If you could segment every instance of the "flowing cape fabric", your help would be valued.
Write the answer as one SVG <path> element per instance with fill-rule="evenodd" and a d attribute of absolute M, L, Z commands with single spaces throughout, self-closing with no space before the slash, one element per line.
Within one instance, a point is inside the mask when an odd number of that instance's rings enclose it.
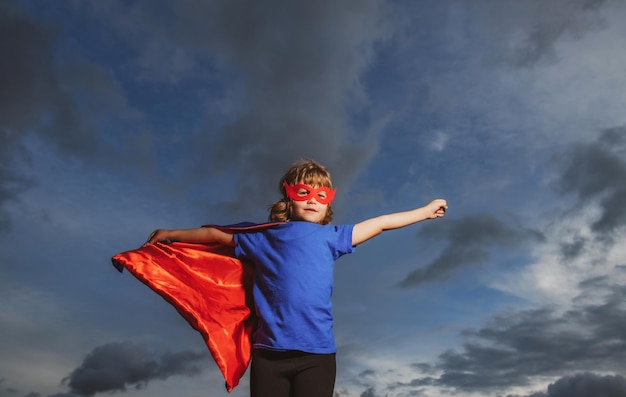
<path fill-rule="evenodd" d="M 124 268 L 175 307 L 191 326 L 201 334 L 208 348 L 224 377 L 227 391 L 231 392 L 247 369 L 251 358 L 252 335 L 257 323 L 252 296 L 253 270 L 252 263 L 235 258 L 233 247 L 216 244 L 203 244 L 174 242 L 168 244 L 158 243 L 118 254 L 112 257 L 112 263 L 121 273 Z M 235 231 L 269 227 L 278 223 L 257 224 L 243 223 L 238 225 L 224 226 L 207 225 L 227 231 Z"/>

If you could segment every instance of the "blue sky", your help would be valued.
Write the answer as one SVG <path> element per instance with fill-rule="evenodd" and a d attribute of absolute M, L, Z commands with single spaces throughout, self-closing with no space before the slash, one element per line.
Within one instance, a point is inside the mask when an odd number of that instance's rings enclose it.
<path fill-rule="evenodd" d="M 449 200 L 446 218 L 384 233 L 336 262 L 334 304 L 338 350 L 337 397 L 473 396 L 532 397 L 623 396 L 626 392 L 626 261 L 626 53 L 624 49 L 626 5 L 618 0 L 336 1 L 40 1 L 0 0 L 0 397 L 71 397 L 116 393 L 131 396 L 227 396 L 219 371 L 207 355 L 201 338 L 169 305 L 128 274 L 118 274 L 110 264 L 111 255 L 140 246 L 153 229 L 266 220 L 268 205 L 278 199 L 277 181 L 287 167 L 301 158 L 313 158 L 329 167 L 338 190 L 334 205 L 335 223 L 353 223 L 375 215 L 418 207 L 439 196 Z M 247 396 L 247 375 L 231 396 Z"/>

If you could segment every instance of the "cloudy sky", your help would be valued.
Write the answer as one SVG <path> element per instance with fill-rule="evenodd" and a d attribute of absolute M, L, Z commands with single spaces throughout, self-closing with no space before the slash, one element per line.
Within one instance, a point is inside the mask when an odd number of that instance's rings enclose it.
<path fill-rule="evenodd" d="M 626 50 L 626 3 L 618 0 L 542 0 L 404 1 L 360 0 L 300 2 L 280 0 L 75 1 L 0 0 L 0 397 L 147 396 L 227 396 L 220 373 L 207 354 L 202 340 L 167 303 L 127 273 L 118 274 L 109 262 L 113 254 L 140 246 L 153 229 L 266 220 L 268 205 L 278 198 L 277 181 L 295 160 L 310 157 L 330 167 L 337 190 L 335 223 L 353 223 L 378 214 L 418 207 L 437 197 L 447 198 L 450 208 L 445 218 L 385 233 L 336 262 L 334 305 L 338 351 L 337 397 L 422 396 L 573 397 L 626 395 Z M 231 396 L 247 396 L 247 374 Z"/>

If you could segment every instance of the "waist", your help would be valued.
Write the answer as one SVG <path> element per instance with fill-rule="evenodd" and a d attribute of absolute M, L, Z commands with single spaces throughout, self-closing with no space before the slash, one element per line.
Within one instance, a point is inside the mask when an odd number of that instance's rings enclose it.
<path fill-rule="evenodd" d="M 267 360 L 282 360 L 286 359 L 299 358 L 309 356 L 335 355 L 335 353 L 314 353 L 306 352 L 298 350 L 276 350 L 260 348 L 253 348 L 253 357 L 261 357 Z"/>

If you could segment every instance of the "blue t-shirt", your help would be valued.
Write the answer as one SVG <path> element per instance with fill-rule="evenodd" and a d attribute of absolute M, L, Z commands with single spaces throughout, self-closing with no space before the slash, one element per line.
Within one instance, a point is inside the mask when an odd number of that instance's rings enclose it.
<path fill-rule="evenodd" d="M 328 354 L 336 351 L 332 328 L 333 324 L 331 296 L 333 289 L 333 269 L 334 261 L 344 254 L 352 252 L 352 235 L 353 225 L 323 225 L 302 221 L 292 221 L 269 228 L 247 231 L 237 231 L 234 235 L 236 257 L 252 260 L 255 265 L 253 293 L 259 323 L 254 335 L 254 347 L 277 350 L 298 350 L 311 353 Z"/>

